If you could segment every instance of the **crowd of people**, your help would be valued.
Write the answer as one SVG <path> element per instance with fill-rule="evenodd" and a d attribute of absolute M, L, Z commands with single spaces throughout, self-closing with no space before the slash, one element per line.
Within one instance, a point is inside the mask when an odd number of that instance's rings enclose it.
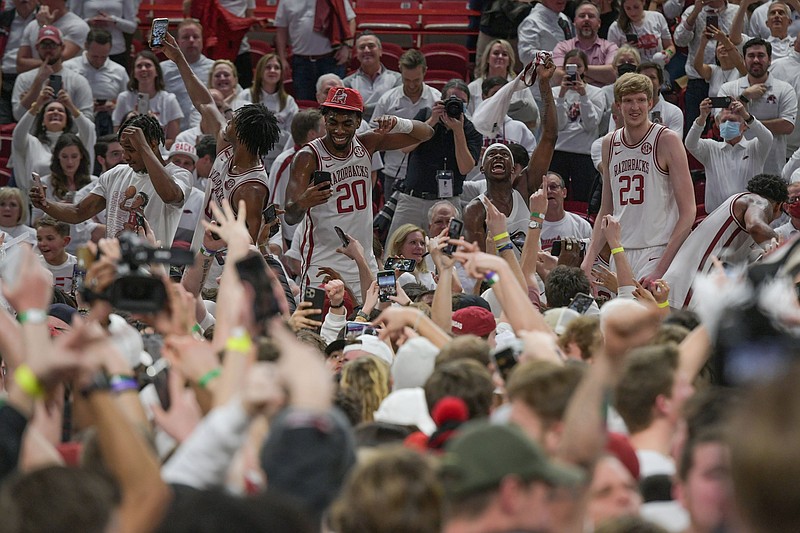
<path fill-rule="evenodd" d="M 0 532 L 149 531 L 423 532 L 788 533 L 797 530 L 794 436 L 800 427 L 800 402 L 795 398 L 800 311 L 800 134 L 795 134 L 800 75 L 800 2 L 711 1 L 480 0 L 474 78 L 426 84 L 427 57 L 414 47 L 403 52 L 395 72 L 383 64 L 381 36 L 359 29 L 352 1 L 280 0 L 276 8 L 274 51 L 252 62 L 248 38 L 209 46 L 207 27 L 189 15 L 210 7 L 202 0 L 184 0 L 185 18 L 156 43 L 129 54 L 139 3 L 118 1 L 16 0 L 0 14 L 5 33 L 0 123 L 14 125 L 8 186 L 0 187 L 0 515 Z M 213 8 L 255 27 L 255 1 L 216 0 Z"/>

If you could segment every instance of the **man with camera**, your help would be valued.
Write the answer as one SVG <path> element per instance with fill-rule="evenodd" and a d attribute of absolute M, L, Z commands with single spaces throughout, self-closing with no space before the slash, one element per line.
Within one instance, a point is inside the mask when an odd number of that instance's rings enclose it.
<path fill-rule="evenodd" d="M 442 89 L 442 100 L 436 102 L 433 107 L 420 110 L 414 120 L 425 121 L 434 131 L 433 137 L 428 141 L 408 147 L 402 151 L 409 153 L 404 192 L 399 194 L 391 226 L 388 235 L 391 236 L 394 230 L 404 224 L 411 223 L 424 227 L 429 209 L 440 200 L 449 200 L 457 208 L 465 176 L 475 165 L 480 152 L 482 137 L 469 119 L 464 116 L 463 111 L 469 100 L 469 89 L 463 81 L 454 79 L 447 83 Z"/>

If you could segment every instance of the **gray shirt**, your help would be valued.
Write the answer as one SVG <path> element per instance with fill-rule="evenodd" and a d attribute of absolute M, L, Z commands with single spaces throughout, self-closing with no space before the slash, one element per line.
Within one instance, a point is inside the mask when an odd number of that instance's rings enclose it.
<path fill-rule="evenodd" d="M 343 79 L 344 86 L 358 90 L 361 95 L 364 102 L 364 111 L 363 116 L 364 120 L 370 120 L 375 107 L 379 99 L 388 91 L 393 88 L 401 85 L 402 81 L 400 73 L 387 69 L 382 64 L 380 71 L 376 77 L 372 79 L 360 69 Z"/>

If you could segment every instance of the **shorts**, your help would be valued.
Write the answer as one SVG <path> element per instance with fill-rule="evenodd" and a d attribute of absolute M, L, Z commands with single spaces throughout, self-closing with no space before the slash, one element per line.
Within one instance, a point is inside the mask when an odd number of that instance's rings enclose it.
<path fill-rule="evenodd" d="M 652 273 L 657 266 L 666 249 L 666 245 L 659 245 L 645 248 L 625 250 L 626 257 L 631 267 L 633 273 L 634 279 L 638 281 Z M 613 255 L 610 262 L 615 272 L 616 270 Z"/>

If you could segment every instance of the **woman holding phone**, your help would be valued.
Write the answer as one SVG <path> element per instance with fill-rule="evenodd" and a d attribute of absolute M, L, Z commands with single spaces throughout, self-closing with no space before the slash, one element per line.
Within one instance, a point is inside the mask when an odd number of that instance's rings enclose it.
<path fill-rule="evenodd" d="M 654 11 L 644 10 L 644 0 L 623 0 L 618 20 L 611 25 L 608 34 L 608 40 L 620 46 L 629 44 L 638 50 L 643 61 L 652 61 L 661 62 L 657 56 L 654 60 L 655 54 L 661 52 L 663 57 L 663 64 L 667 64 L 675 53 L 675 48 L 667 21 L 661 13 Z"/>
<path fill-rule="evenodd" d="M 398 279 L 399 286 L 411 282 L 417 282 L 431 290 L 435 289 L 437 284 L 432 275 L 425 260 L 427 250 L 426 245 L 426 232 L 421 228 L 413 224 L 403 224 L 394 231 L 387 242 L 387 252 L 386 257 L 401 257 L 407 259 L 412 259 L 417 262 L 413 272 L 403 272 Z"/>
<path fill-rule="evenodd" d="M 141 50 L 134 59 L 133 73 L 128 84 L 128 90 L 120 95 L 112 119 L 117 130 L 124 118 L 130 111 L 135 111 L 139 114 L 150 114 L 156 118 L 164 130 L 166 139 L 165 149 L 169 151 L 180 129 L 180 124 L 183 114 L 177 99 L 175 95 L 166 91 L 160 63 L 154 53 L 149 50 Z"/>

